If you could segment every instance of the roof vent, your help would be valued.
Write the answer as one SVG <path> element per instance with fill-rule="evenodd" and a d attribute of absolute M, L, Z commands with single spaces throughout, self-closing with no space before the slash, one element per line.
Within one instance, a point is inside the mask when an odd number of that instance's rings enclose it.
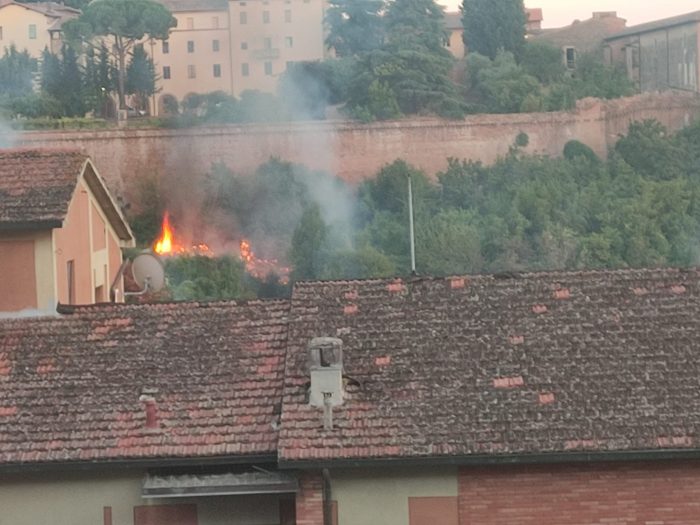
<path fill-rule="evenodd" d="M 325 408 L 341 405 L 343 401 L 342 373 L 343 375 L 342 340 L 337 338 L 322 337 L 312 339 L 308 346 L 309 366 L 311 380 L 310 397 L 309 402 L 311 406 Z"/>

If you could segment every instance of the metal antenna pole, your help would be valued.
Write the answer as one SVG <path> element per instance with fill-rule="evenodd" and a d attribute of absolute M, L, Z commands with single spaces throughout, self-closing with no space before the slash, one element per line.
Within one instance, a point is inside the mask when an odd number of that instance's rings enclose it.
<path fill-rule="evenodd" d="M 413 204 L 412 185 L 412 180 L 410 174 L 408 176 L 408 193 L 409 215 L 409 227 L 410 241 L 411 263 L 411 269 L 412 275 L 416 273 L 415 245 L 414 226 Z"/>

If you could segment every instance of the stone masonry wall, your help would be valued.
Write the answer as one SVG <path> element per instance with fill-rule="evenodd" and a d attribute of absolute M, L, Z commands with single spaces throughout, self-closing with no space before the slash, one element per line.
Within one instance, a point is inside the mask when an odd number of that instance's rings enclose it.
<path fill-rule="evenodd" d="M 611 101 L 588 99 L 580 101 L 575 111 L 549 113 L 471 116 L 460 122 L 427 118 L 365 124 L 343 121 L 237 125 L 172 130 L 166 129 L 122 129 L 91 131 L 41 131 L 21 133 L 16 142 L 22 146 L 82 148 L 88 152 L 112 189 L 129 200 L 137 189 L 136 180 L 153 175 L 164 178 L 165 183 L 179 184 L 186 179 L 197 180 L 205 174 L 213 162 L 222 162 L 237 172 L 248 173 L 271 157 L 305 164 L 314 169 L 330 170 L 346 181 L 357 182 L 374 175 L 384 165 L 400 157 L 433 175 L 446 167 L 448 158 L 479 160 L 489 164 L 506 153 L 520 132 L 528 133 L 530 143 L 526 152 L 555 156 L 560 155 L 566 142 L 574 138 L 583 142 L 603 157 L 632 121 L 655 118 L 673 131 L 700 117 L 700 99 L 697 95 L 667 92 L 662 94 L 649 94 Z"/>

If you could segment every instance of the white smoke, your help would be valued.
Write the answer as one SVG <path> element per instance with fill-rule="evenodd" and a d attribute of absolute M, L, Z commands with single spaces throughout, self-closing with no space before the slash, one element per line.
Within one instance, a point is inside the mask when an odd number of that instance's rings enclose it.
<path fill-rule="evenodd" d="M 16 134 L 14 130 L 6 123 L 0 118 L 0 149 L 5 149 L 14 147 L 16 140 Z"/>

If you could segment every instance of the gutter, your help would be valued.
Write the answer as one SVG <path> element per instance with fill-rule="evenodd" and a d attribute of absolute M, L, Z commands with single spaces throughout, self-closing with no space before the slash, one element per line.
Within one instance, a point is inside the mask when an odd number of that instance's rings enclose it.
<path fill-rule="evenodd" d="M 279 459 L 278 464 L 279 469 L 296 469 L 300 470 L 311 469 L 378 467 L 413 467 L 436 466 L 487 466 L 520 465 L 541 465 L 583 463 L 654 461 L 673 460 L 700 460 L 700 449 L 663 449 L 650 451 L 640 450 L 629 451 L 554 453 L 503 455 L 441 456 L 435 456 L 412 458 L 369 458 L 353 459 L 294 461 Z"/>
<path fill-rule="evenodd" d="M 259 464 L 277 464 L 277 455 L 273 453 L 247 456 L 188 457 L 184 458 L 158 458 L 92 461 L 67 461 L 24 463 L 8 463 L 0 464 L 0 473 L 64 472 L 69 471 L 79 472 L 106 469 L 114 469 L 118 470 L 181 467 L 192 467 L 230 465 Z"/>

